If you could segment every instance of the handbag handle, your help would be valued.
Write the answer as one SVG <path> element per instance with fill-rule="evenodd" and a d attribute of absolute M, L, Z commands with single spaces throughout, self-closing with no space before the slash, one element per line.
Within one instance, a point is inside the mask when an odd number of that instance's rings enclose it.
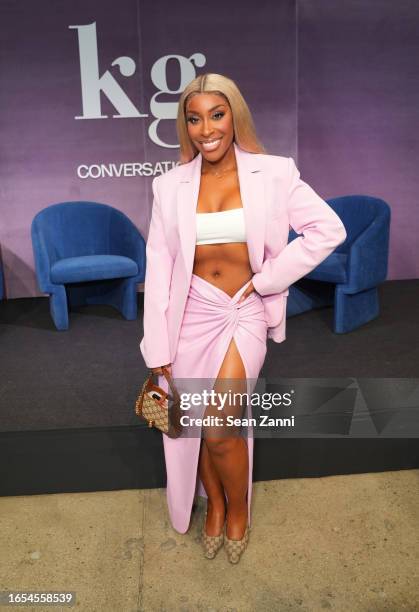
<path fill-rule="evenodd" d="M 180 401 L 180 397 L 178 392 L 175 386 L 172 378 L 165 366 L 161 367 L 162 372 L 165 377 L 172 392 L 174 401 L 176 402 Z M 151 376 L 153 376 L 154 375 L 151 369 Z"/>

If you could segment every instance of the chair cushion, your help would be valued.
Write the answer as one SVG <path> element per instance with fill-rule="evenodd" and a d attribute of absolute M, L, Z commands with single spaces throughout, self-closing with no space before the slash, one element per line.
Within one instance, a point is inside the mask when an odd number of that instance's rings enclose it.
<path fill-rule="evenodd" d="M 308 279 L 335 283 L 344 283 L 348 280 L 346 270 L 348 254 L 335 252 L 330 255 L 318 266 L 304 278 L 310 278 Z"/>
<path fill-rule="evenodd" d="M 131 259 L 123 256 L 111 255 L 87 255 L 84 256 L 64 258 L 56 262 L 52 265 L 50 274 L 52 282 L 61 284 L 66 283 L 108 279 L 134 276 L 138 274 L 138 265 Z"/>

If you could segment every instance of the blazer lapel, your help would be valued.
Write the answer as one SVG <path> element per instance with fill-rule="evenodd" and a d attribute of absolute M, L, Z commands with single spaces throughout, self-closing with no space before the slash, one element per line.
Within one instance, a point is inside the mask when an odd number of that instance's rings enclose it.
<path fill-rule="evenodd" d="M 241 198 L 244 211 L 247 243 L 251 268 L 254 273 L 259 272 L 262 266 L 264 254 L 264 243 L 266 219 L 266 208 L 265 185 L 263 170 L 257 155 L 244 151 L 233 142 L 237 164 Z M 180 242 L 188 279 L 192 273 L 196 241 L 196 213 L 200 184 L 202 161 L 202 156 L 200 152 L 192 161 L 183 166 L 177 190 L 177 211 Z"/>

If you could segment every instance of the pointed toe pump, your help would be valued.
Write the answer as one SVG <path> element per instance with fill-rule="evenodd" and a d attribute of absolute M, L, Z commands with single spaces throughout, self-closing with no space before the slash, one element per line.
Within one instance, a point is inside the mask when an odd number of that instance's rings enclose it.
<path fill-rule="evenodd" d="M 241 557 L 247 547 L 249 540 L 249 535 L 250 529 L 247 524 L 243 538 L 239 540 L 229 539 L 225 533 L 224 538 L 224 545 L 229 562 L 233 564 L 237 564 Z"/>
<path fill-rule="evenodd" d="M 207 535 L 205 528 L 206 520 L 206 513 L 205 515 L 202 530 L 202 534 L 201 539 L 204 550 L 204 557 L 208 559 L 214 559 L 218 551 L 222 546 L 224 542 L 224 529 L 219 535 L 215 536 L 211 536 Z"/>

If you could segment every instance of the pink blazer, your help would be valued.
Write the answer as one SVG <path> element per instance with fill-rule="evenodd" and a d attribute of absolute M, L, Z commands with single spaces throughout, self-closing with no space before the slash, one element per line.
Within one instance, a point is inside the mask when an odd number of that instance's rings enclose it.
<path fill-rule="evenodd" d="M 257 292 L 262 296 L 268 328 L 268 337 L 277 342 L 285 341 L 286 313 L 286 298 L 289 286 L 307 274 L 331 253 L 347 237 L 344 225 L 328 204 L 307 184 L 303 181 L 293 159 L 281 156 L 249 153 L 234 144 L 242 203 L 244 211 L 249 259 L 253 273 L 252 282 Z M 166 173 L 154 178 L 152 185 L 154 199 L 146 251 L 147 262 L 144 291 L 144 336 L 139 345 L 146 365 L 150 368 L 174 362 L 182 319 L 191 280 L 196 242 L 196 212 L 200 183 L 202 155 L 198 154 L 191 162 L 177 166 Z M 287 245 L 290 225 L 300 236 Z"/>

